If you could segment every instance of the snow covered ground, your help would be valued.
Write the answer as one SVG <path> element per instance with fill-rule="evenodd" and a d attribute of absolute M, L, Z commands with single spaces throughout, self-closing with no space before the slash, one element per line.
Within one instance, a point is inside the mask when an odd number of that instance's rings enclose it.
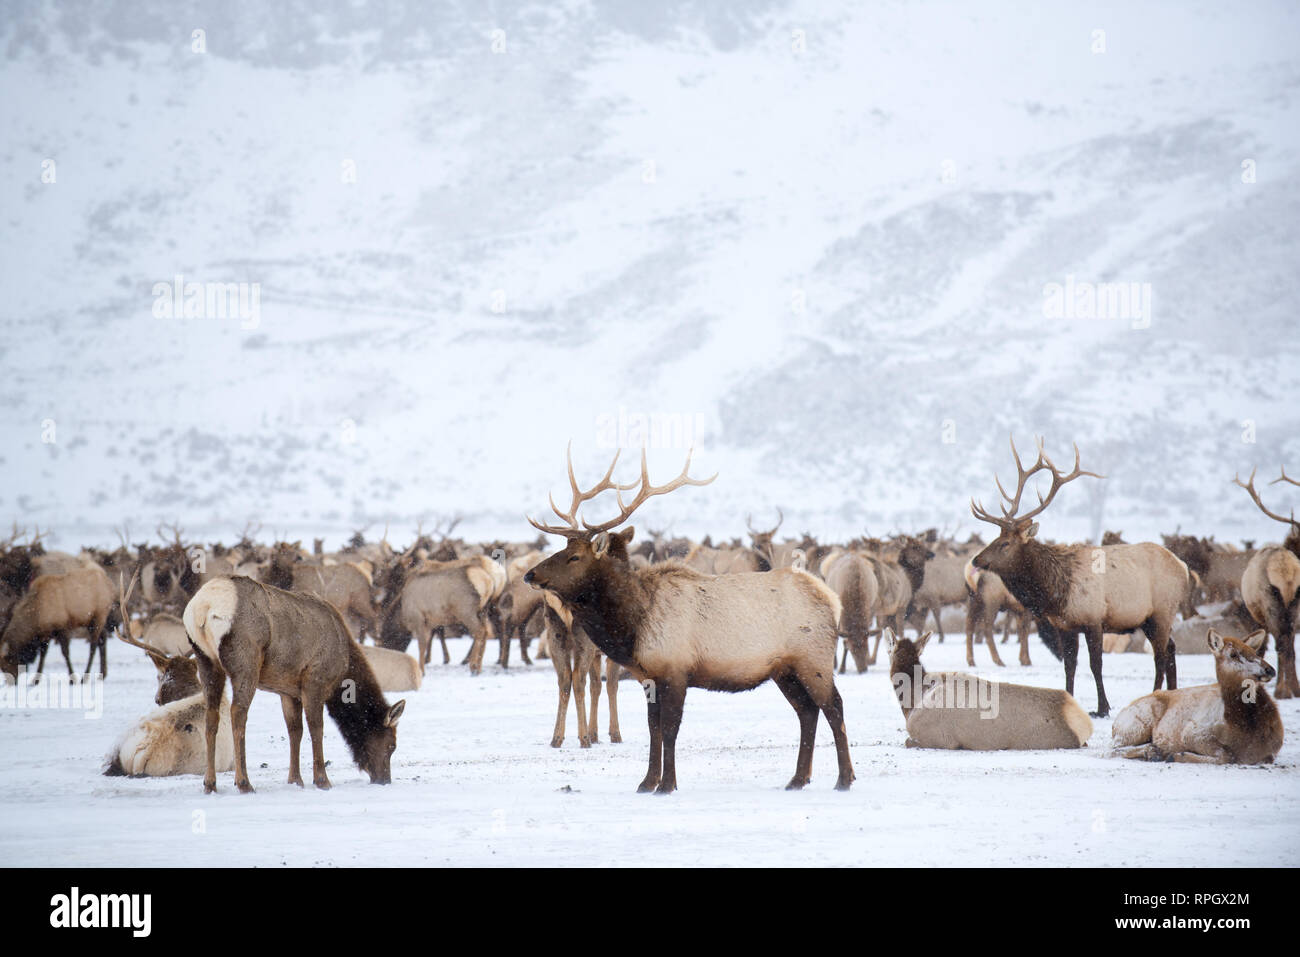
<path fill-rule="evenodd" d="M 102 757 L 125 725 L 152 706 L 153 669 L 142 656 L 114 646 L 102 719 L 86 721 L 80 712 L 0 710 L 0 860 L 12 865 L 598 865 L 931 865 L 1280 866 L 1300 861 L 1300 750 L 1295 737 L 1300 701 L 1280 702 L 1289 737 L 1276 766 L 1255 768 L 1147 764 L 1106 757 L 1111 721 L 1098 720 L 1088 748 L 1076 752 L 980 753 L 905 750 L 902 720 L 884 668 L 840 678 L 857 780 L 849 794 L 834 792 L 834 746 L 822 721 L 812 784 L 799 794 L 782 790 L 794 768 L 798 734 L 795 716 L 774 685 L 737 695 L 691 691 L 678 745 L 680 791 L 667 797 L 634 793 L 645 765 L 647 734 L 639 685 L 621 683 L 622 745 L 607 744 L 603 695 L 600 744 L 584 751 L 575 744 L 572 705 L 564 748 L 549 747 L 556 701 L 555 680 L 549 661 L 503 671 L 492 665 L 477 679 L 457 665 L 433 668 L 422 691 L 408 693 L 390 787 L 371 786 L 349 761 L 338 733 L 328 721 L 326 747 L 334 789 L 326 793 L 285 785 L 287 742 L 277 697 L 259 692 L 249 722 L 250 772 L 257 794 L 242 796 L 223 774 L 218 795 L 204 796 L 199 777 L 135 780 L 100 776 Z M 1148 654 L 1106 655 L 1105 685 L 1116 710 L 1151 687 L 1152 665 Z M 1032 668 L 979 669 L 988 678 L 1062 687 L 1061 666 L 1034 639 Z M 963 667 L 963 643 L 951 636 L 925 653 L 931 669 Z M 1182 656 L 1178 670 L 1184 687 L 1213 679 L 1211 657 Z M 1096 705 L 1085 664 L 1077 687 L 1084 707 Z M 458 662 L 467 642 L 451 647 Z"/>

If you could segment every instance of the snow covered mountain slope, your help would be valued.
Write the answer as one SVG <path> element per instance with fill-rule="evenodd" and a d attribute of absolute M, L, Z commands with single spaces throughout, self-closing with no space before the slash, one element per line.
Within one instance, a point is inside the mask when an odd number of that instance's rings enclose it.
<path fill-rule="evenodd" d="M 655 502 L 639 520 L 689 533 L 739 533 L 746 515 L 784 507 L 788 529 L 837 535 L 944 524 L 972 528 L 967 499 L 994 496 L 993 469 L 1009 472 L 1008 432 L 1027 450 L 1038 432 L 1059 459 L 1074 441 L 1106 482 L 1070 488 L 1044 522 L 1045 535 L 1064 538 L 1120 527 L 1131 540 L 1175 528 L 1262 539 L 1277 533 L 1229 481 L 1235 471 L 1298 461 L 1296 306 L 1300 305 L 1300 11 L 1283 3 L 1241 9 L 1100 3 L 1081 13 L 1022 2 L 975 10 L 942 3 L 672 3 L 563 4 L 388 4 L 380 14 L 348 4 L 141 4 L 100 9 L 17 2 L 0 11 L 0 281 L 0 519 L 53 526 L 60 545 L 177 519 L 192 533 L 230 538 L 250 516 L 291 535 L 462 513 L 465 534 L 524 536 L 522 516 L 563 485 L 562 447 L 572 437 L 579 469 L 600 471 L 623 422 L 648 414 L 682 425 L 650 454 L 655 474 L 674 473 L 692 440 L 700 473 L 720 471 L 716 484 Z M 160 317 L 154 311 L 177 276 L 182 283 L 257 285 L 257 311 L 243 319 Z M 1045 289 L 1123 281 L 1149 294 L 1149 313 L 1117 319 L 1055 317 Z"/>

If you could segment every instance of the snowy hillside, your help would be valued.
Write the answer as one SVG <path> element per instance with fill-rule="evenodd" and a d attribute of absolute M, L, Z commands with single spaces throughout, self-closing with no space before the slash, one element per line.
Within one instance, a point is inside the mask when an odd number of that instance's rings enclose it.
<path fill-rule="evenodd" d="M 783 506 L 788 530 L 838 535 L 945 524 L 973 528 L 966 500 L 994 497 L 993 470 L 1009 473 L 1008 432 L 1027 450 L 1039 431 L 1062 460 L 1075 440 L 1105 485 L 1070 488 L 1043 524 L 1053 538 L 1119 527 L 1131 539 L 1174 529 L 1267 539 L 1277 532 L 1228 481 L 1236 470 L 1300 468 L 1295 318 L 1300 299 L 1300 12 L 1293 7 L 1094 4 L 1086 15 L 1024 2 L 977 10 L 945 3 L 626 3 L 394 5 L 380 15 L 351 4 L 136 4 L 99 8 L 6 2 L 0 16 L 1 207 L 0 520 L 53 527 L 61 545 L 177 519 L 194 534 L 231 538 L 249 517 L 297 535 L 463 513 L 465 535 L 523 537 L 522 511 L 543 511 L 548 489 L 563 487 L 563 444 L 572 437 L 580 470 L 602 469 L 612 422 L 644 413 L 690 424 L 698 469 L 720 480 L 649 506 L 639 522 L 728 535 Z M 258 312 L 243 319 L 158 317 L 156 286 L 190 282 L 258 284 Z M 1145 283 L 1151 312 L 1134 320 L 1054 317 L 1044 291 L 1050 284 Z M 676 473 L 684 448 L 654 449 L 655 474 Z"/>

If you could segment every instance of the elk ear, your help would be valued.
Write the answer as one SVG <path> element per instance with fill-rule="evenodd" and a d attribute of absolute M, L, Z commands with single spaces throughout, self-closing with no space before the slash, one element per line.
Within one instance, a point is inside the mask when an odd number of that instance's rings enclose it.
<path fill-rule="evenodd" d="M 610 537 L 608 532 L 599 532 L 592 540 L 591 545 L 593 553 L 596 558 L 603 558 L 608 551 L 610 544 Z"/>
<path fill-rule="evenodd" d="M 625 546 L 631 543 L 635 532 L 634 526 L 629 526 L 617 534 L 616 532 L 618 538 L 620 538 Z"/>
<path fill-rule="evenodd" d="M 921 637 L 916 640 L 915 644 L 916 652 L 918 656 L 922 653 L 926 645 L 932 636 L 932 632 L 926 632 Z"/>
<path fill-rule="evenodd" d="M 400 700 L 390 708 L 384 720 L 384 726 L 390 728 L 395 728 L 405 708 L 405 699 Z"/>
<path fill-rule="evenodd" d="M 1039 526 L 1037 522 L 1032 522 L 1026 529 L 1024 535 L 1025 539 L 1031 539 L 1035 537 L 1039 529 Z"/>
<path fill-rule="evenodd" d="M 1267 630 L 1260 629 L 1241 640 L 1257 654 L 1261 651 L 1267 638 Z"/>
<path fill-rule="evenodd" d="M 892 629 L 888 626 L 884 629 L 882 638 L 887 654 L 892 655 L 897 645 L 897 639 Z"/>
<path fill-rule="evenodd" d="M 1215 655 L 1221 654 L 1224 648 L 1224 638 L 1213 629 L 1209 629 L 1207 636 L 1207 644 Z"/>

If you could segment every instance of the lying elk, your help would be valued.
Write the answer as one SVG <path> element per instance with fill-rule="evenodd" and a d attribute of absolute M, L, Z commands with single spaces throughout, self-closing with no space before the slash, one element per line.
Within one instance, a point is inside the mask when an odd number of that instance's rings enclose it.
<path fill-rule="evenodd" d="M 1120 757 L 1190 763 L 1237 764 L 1272 763 L 1283 742 L 1283 725 L 1278 708 L 1263 685 L 1276 674 L 1261 654 L 1268 634 L 1262 629 L 1242 639 L 1221 636 L 1211 629 L 1206 638 L 1215 658 L 1216 684 L 1152 693 L 1135 700 L 1118 714 L 1111 729 L 1116 754 Z"/>
<path fill-rule="evenodd" d="M 66 574 L 37 576 L 26 594 L 15 604 L 0 641 L 0 670 L 16 678 L 19 665 L 30 664 L 39 652 L 38 674 L 42 669 L 50 640 L 58 642 L 65 658 L 70 676 L 74 674 L 69 653 L 69 633 L 78 628 L 87 628 L 90 640 L 90 652 L 85 671 L 88 676 L 98 650 L 101 678 L 107 675 L 105 638 L 108 630 L 116 625 L 117 615 L 114 596 L 107 574 L 96 564 Z"/>
<path fill-rule="evenodd" d="M 1300 603 L 1300 523 L 1295 520 L 1293 510 L 1289 518 L 1266 509 L 1254 487 L 1254 470 L 1249 480 L 1246 484 L 1234 477 L 1234 482 L 1247 490 L 1257 507 L 1268 517 L 1288 525 L 1289 530 L 1282 546 L 1266 546 L 1255 553 L 1242 576 L 1240 584 L 1243 599 L 1253 619 L 1274 637 L 1277 648 L 1279 677 L 1275 695 L 1280 699 L 1300 696 L 1295 660 L 1294 637 L 1297 621 L 1297 607 Z M 1296 485 L 1300 484 L 1283 472 L 1272 484 L 1283 481 Z"/>
<path fill-rule="evenodd" d="M 1107 546 L 1042 544 L 1034 539 L 1039 527 L 1032 519 L 1046 509 L 1063 486 L 1084 475 L 1102 477 L 1081 469 L 1076 444 L 1074 469 L 1067 475 L 1060 472 L 1045 455 L 1040 438 L 1037 461 L 1026 470 L 1012 441 L 1012 449 L 1019 475 L 1014 495 L 1007 494 L 999 481 L 998 488 L 1006 502 L 999 517 L 971 501 L 973 515 L 1000 528 L 999 537 L 972 559 L 976 568 L 996 572 L 1014 597 L 1041 622 L 1045 620 L 1057 633 L 1062 646 L 1067 692 L 1073 693 L 1080 629 L 1085 635 L 1098 698 L 1096 716 L 1103 717 L 1110 713 L 1102 678 L 1103 633 L 1142 629 L 1151 641 L 1155 666 L 1155 689 L 1159 689 L 1167 677 L 1170 690 L 1176 687 L 1176 660 L 1170 638 L 1171 625 L 1187 592 L 1189 581 L 1186 565 L 1163 547 L 1150 543 Z M 1044 470 L 1051 472 L 1051 488 L 1034 509 L 1019 515 L 1020 501 L 1029 478 Z"/>
<path fill-rule="evenodd" d="M 103 773 L 108 776 L 149 777 L 204 773 L 206 766 L 206 745 L 204 727 L 206 708 L 195 660 L 187 655 L 171 655 L 133 636 L 124 625 L 119 632 L 120 639 L 146 652 L 158 671 L 158 683 L 154 704 L 160 706 L 141 718 L 121 735 L 108 756 Z M 229 699 L 222 694 L 215 760 L 218 771 L 229 771 L 235 766 Z M 119 576 L 119 607 L 125 609 L 136 581 L 135 575 L 126 591 L 122 593 Z"/>
<path fill-rule="evenodd" d="M 557 594 L 598 649 L 646 684 L 650 746 L 648 771 L 637 790 L 669 793 L 676 789 L 675 748 L 687 687 L 732 691 L 749 690 L 772 678 L 799 715 L 801 737 L 798 761 L 788 788 L 802 788 L 810 779 L 819 708 L 831 725 L 840 766 L 836 789 L 849 789 L 853 776 L 841 698 L 833 682 L 839 603 L 833 592 L 805 570 L 785 569 L 763 573 L 709 576 L 672 562 L 636 570 L 629 564 L 628 547 L 634 533 L 632 526 L 614 533 L 648 499 L 687 485 L 706 485 L 717 476 L 703 480 L 689 478 L 690 454 L 680 475 L 664 486 L 652 486 L 643 448 L 639 483 L 622 487 L 611 480 L 618 453 L 600 482 L 586 491 L 580 490 L 568 455 L 568 477 L 573 496 L 567 512 L 550 503 L 562 526 L 529 521 L 537 530 L 566 538 L 566 547 L 531 570 L 524 580 Z M 578 519 L 578 508 L 608 489 L 616 492 L 620 512 L 614 519 L 594 525 Z M 622 492 L 637 488 L 630 505 L 623 502 Z"/>
<path fill-rule="evenodd" d="M 323 709 L 334 719 L 358 766 L 369 774 L 372 783 L 388 784 L 391 779 L 391 756 L 396 747 L 396 726 L 406 704 L 403 699 L 390 707 L 359 645 L 351 639 L 342 617 L 332 604 L 314 596 L 286 591 L 242 577 L 214 580 L 202 586 L 186 607 L 182 618 L 194 648 L 206 706 L 205 718 L 207 758 L 204 786 L 206 793 L 216 790 L 215 752 L 220 703 L 228 674 L 232 686 L 231 713 L 236 757 L 235 784 L 242 793 L 253 791 L 247 772 L 245 738 L 248 709 L 257 688 L 279 693 L 290 741 L 289 784 L 303 785 L 298 765 L 304 712 L 312 740 L 314 785 L 329 789 L 323 750 Z"/>
<path fill-rule="evenodd" d="M 923 634 L 916 642 L 896 636 L 886 628 L 886 646 L 890 661 L 890 678 L 902 709 L 909 737 L 905 746 L 937 749 L 1004 750 L 1069 749 L 1085 746 L 1092 732 L 1092 721 L 1071 694 L 1062 690 L 995 682 L 955 672 L 927 673 L 919 658 L 931 635 Z"/>

